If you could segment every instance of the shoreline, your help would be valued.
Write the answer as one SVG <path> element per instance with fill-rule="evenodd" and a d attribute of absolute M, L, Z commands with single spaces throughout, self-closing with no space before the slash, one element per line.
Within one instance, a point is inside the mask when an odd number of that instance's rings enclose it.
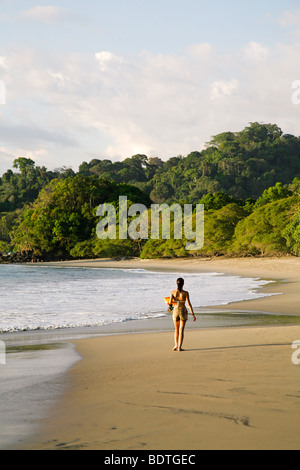
<path fill-rule="evenodd" d="M 136 333 L 136 325 L 125 324 L 125 334 L 112 331 L 103 335 L 98 331 L 85 338 L 81 336 L 65 339 L 75 345 L 81 360 L 71 367 L 65 375 L 65 391 L 45 417 L 37 423 L 39 433 L 13 447 L 21 449 L 110 449 L 115 450 L 130 449 L 175 450 L 206 448 L 230 448 L 230 443 L 214 430 L 218 420 L 224 427 L 224 432 L 238 440 L 233 447 L 240 448 L 275 448 L 300 447 L 292 436 L 296 429 L 295 417 L 300 418 L 298 410 L 290 403 L 293 413 L 286 409 L 281 395 L 277 412 L 271 409 L 261 411 L 270 432 L 275 425 L 273 421 L 285 413 L 291 424 L 288 432 L 286 421 L 282 419 L 280 438 L 263 439 L 259 432 L 246 440 L 235 433 L 239 427 L 252 429 L 252 426 L 242 426 L 244 420 L 259 420 L 260 433 L 265 424 L 252 406 L 246 417 L 239 416 L 243 406 L 248 409 L 249 394 L 233 394 L 234 400 L 227 397 L 218 412 L 214 407 L 194 409 L 189 397 L 195 396 L 196 378 L 189 365 L 191 360 L 195 367 L 205 369 L 207 381 L 200 384 L 206 388 L 205 396 L 213 396 L 216 383 L 207 369 L 209 364 L 222 375 L 230 376 L 232 368 L 236 368 L 235 380 L 241 389 L 248 389 L 250 379 L 253 394 L 259 403 L 268 401 L 261 383 L 251 383 L 255 375 L 273 355 L 271 371 L 264 382 L 271 395 L 278 392 L 288 372 L 289 380 L 286 395 L 296 396 L 300 386 L 297 367 L 291 364 L 291 344 L 300 337 L 300 326 L 247 326 L 206 329 L 189 321 L 186 331 L 186 341 L 187 353 L 170 353 L 170 347 L 173 341 L 172 326 L 168 326 L 169 318 L 159 318 L 150 331 L 145 328 L 142 335 Z M 167 270 L 175 273 L 186 272 L 219 272 L 242 276 L 276 281 L 275 285 L 261 288 L 269 293 L 280 293 L 280 295 L 204 309 L 211 310 L 275 313 L 284 316 L 299 315 L 298 306 L 300 279 L 300 258 L 238 260 L 220 259 L 207 261 L 199 260 L 133 260 L 123 261 L 95 260 L 47 263 L 40 265 L 134 269 Z M 202 446 L 194 440 L 192 447 L 189 442 L 175 440 L 172 444 L 168 436 L 172 430 L 167 427 L 167 435 L 161 434 L 165 421 L 169 422 L 172 409 L 181 423 L 188 426 L 192 433 L 201 431 Z M 141 399 L 139 412 L 134 414 L 134 420 L 128 415 L 138 406 L 135 402 L 125 404 L 123 395 L 127 393 L 121 385 L 128 374 L 130 390 Z M 168 406 L 163 397 L 188 397 L 189 409 Z M 173 362 L 178 374 L 182 374 L 186 377 L 184 385 L 179 386 L 170 367 Z M 145 402 L 140 393 L 144 386 L 143 380 L 147 381 L 151 393 Z M 141 429 L 141 413 L 148 415 L 149 409 L 153 419 Z M 157 376 L 165 377 L 161 393 L 157 396 Z M 97 426 L 94 420 L 104 414 L 103 426 Z M 152 437 L 156 427 L 160 438 L 161 444 Z M 135 434 L 126 427 L 126 419 L 131 421 Z M 116 398 L 115 406 L 108 397 L 110 393 Z M 203 422 L 203 429 L 198 429 L 199 416 Z M 251 350 L 251 364 L 245 354 Z M 202 432 L 204 428 L 208 431 L 207 439 Z M 100 379 L 99 373 L 106 380 L 104 385 Z M 285 358 L 284 365 L 277 351 Z M 239 403 L 241 409 L 236 410 L 235 402 Z M 136 436 L 139 432 L 143 435 L 139 441 Z M 220 378 L 220 385 L 228 379 Z M 145 370 L 151 371 L 145 379 Z M 226 392 L 220 387 L 220 396 Z M 166 330 L 159 328 L 164 322 Z M 110 369 L 113 364 L 114 378 Z M 91 429 L 98 428 L 93 435 Z M 290 431 L 288 442 L 285 437 Z M 202 352 L 206 358 L 206 363 L 202 357 Z M 143 324 L 146 320 L 135 323 Z M 98 379 L 95 383 L 95 373 Z M 96 433 L 99 439 L 95 441 Z"/>
<path fill-rule="evenodd" d="M 299 427 L 299 366 L 293 365 L 291 344 L 300 334 L 300 327 L 283 327 L 249 328 L 187 331 L 184 353 L 171 352 L 172 340 L 169 333 L 146 333 L 142 335 L 124 335 L 89 338 L 75 341 L 76 349 L 83 359 L 69 370 L 67 377 L 67 388 L 47 417 L 39 422 L 38 433 L 22 444 L 13 448 L 27 450 L 100 450 L 104 451 L 173 450 L 300 450 Z"/>

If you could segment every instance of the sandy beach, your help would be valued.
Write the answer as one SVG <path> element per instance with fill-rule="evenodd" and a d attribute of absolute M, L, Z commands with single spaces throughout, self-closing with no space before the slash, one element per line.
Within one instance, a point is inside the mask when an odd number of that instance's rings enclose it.
<path fill-rule="evenodd" d="M 173 450 L 241 449 L 300 449 L 300 366 L 292 363 L 292 343 L 300 338 L 300 326 L 225 328 L 207 330 L 189 329 L 190 320 L 187 326 L 183 353 L 173 352 L 173 333 L 164 332 L 106 336 L 73 341 L 82 359 L 66 374 L 66 390 L 59 401 L 39 424 L 39 433 L 21 446 L 28 449 Z M 63 265 L 157 269 L 178 272 L 220 272 L 277 281 L 266 292 L 275 292 L 279 295 L 232 305 L 227 308 L 249 311 L 277 313 L 285 315 L 299 315 L 300 258 L 289 258 L 142 261 L 138 260 L 122 261 L 97 260 L 68 262 Z"/>

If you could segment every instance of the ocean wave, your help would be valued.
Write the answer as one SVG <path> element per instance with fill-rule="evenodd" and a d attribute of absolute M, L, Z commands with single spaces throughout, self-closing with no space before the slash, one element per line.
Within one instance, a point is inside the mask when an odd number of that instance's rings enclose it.
<path fill-rule="evenodd" d="M 156 272 L 145 269 L 90 268 L 64 267 L 59 268 L 34 266 L 18 266 L 2 265 L 0 269 L 0 296 L 1 300 L 0 315 L 0 332 L 97 326 L 139 319 L 145 319 L 164 314 L 167 309 L 164 299 L 175 287 L 178 273 L 166 272 Z M 190 293 L 192 304 L 195 309 L 205 307 L 230 304 L 237 301 L 248 300 L 266 296 L 261 288 L 270 282 L 254 278 L 247 278 L 214 272 L 212 273 L 181 273 L 186 282 L 186 288 Z"/>

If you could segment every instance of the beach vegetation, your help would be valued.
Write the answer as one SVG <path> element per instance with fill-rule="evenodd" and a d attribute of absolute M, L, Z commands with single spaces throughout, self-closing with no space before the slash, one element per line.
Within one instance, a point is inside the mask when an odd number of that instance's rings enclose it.
<path fill-rule="evenodd" d="M 300 253 L 300 208 L 292 220 L 287 226 L 285 230 L 283 232 L 283 236 L 286 240 L 286 241 L 287 246 L 290 252 L 291 250 L 293 254 L 298 256 Z"/>
<path fill-rule="evenodd" d="M 46 254 L 47 256 L 55 259 L 68 258 L 75 255 L 80 257 L 91 254 L 93 249 L 102 253 L 97 243 L 93 244 L 91 240 L 96 239 L 96 209 L 98 205 L 107 202 L 116 203 L 121 195 L 126 195 L 131 198 L 132 202 L 138 202 L 142 199 L 145 204 L 150 204 L 149 198 L 138 189 L 126 184 L 118 184 L 105 179 L 92 176 L 85 177 L 80 175 L 60 180 L 54 180 L 45 188 L 41 191 L 37 199 L 26 211 L 14 233 L 13 242 L 18 251 L 32 251 L 40 255 Z M 117 251 L 112 246 L 112 251 Z"/>
<path fill-rule="evenodd" d="M 264 206 L 255 208 L 251 214 L 237 224 L 232 241 L 232 248 L 231 250 L 233 254 L 254 255 L 279 255 L 291 253 L 287 241 L 289 237 L 287 233 L 287 227 L 289 227 L 297 210 L 300 206 L 300 198 L 288 197 L 280 200 L 265 204 Z"/>
<path fill-rule="evenodd" d="M 0 249 L 1 253 L 14 252 L 27 252 L 44 259 L 56 259 L 139 256 L 145 258 L 200 256 L 237 256 L 300 255 L 300 137 L 284 134 L 277 125 L 253 122 L 240 132 L 224 132 L 213 136 L 202 151 L 194 151 L 186 156 L 178 155 L 163 161 L 159 158 L 138 154 L 118 162 L 96 159 L 81 164 L 77 172 L 70 168 L 64 167 L 49 171 L 44 167 L 37 166 L 30 158 L 18 157 L 0 179 Z M 96 232 L 97 222 L 96 209 L 101 204 L 109 203 L 115 207 L 117 224 L 119 223 L 119 196 L 127 196 L 129 208 L 132 204 L 140 204 L 150 208 L 152 204 L 179 204 L 183 208 L 185 204 L 203 204 L 205 209 L 205 242 L 203 248 L 194 252 L 186 252 L 187 239 L 177 240 L 174 236 L 174 219 L 170 222 L 171 239 L 145 239 L 137 236 L 135 240 L 99 240 Z M 134 217 L 128 217 L 128 224 L 135 223 Z"/>

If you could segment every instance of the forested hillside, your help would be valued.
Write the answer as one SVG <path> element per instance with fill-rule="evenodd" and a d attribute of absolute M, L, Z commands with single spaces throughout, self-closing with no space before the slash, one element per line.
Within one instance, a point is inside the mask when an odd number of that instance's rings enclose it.
<path fill-rule="evenodd" d="M 20 157 L 13 162 L 15 171 L 9 170 L 0 178 L 0 253 L 13 252 L 29 252 L 42 259 L 55 259 L 126 256 L 161 257 L 228 255 L 232 256 L 298 254 L 300 250 L 300 138 L 284 134 L 276 125 L 253 123 L 240 132 L 226 132 L 213 137 L 202 152 L 195 151 L 185 157 L 177 156 L 164 162 L 158 158 L 139 155 L 114 163 L 109 160 L 93 160 L 81 164 L 78 172 L 64 167 L 50 172 L 44 167 L 39 167 L 30 159 Z M 205 244 L 203 249 L 195 253 L 186 253 L 184 240 L 99 240 L 96 235 L 96 207 L 104 202 L 110 202 L 117 206 L 119 195 L 127 195 L 129 203 L 141 203 L 150 209 L 151 203 L 203 203 L 205 207 Z"/>
<path fill-rule="evenodd" d="M 207 193 L 223 192 L 237 199 L 258 198 L 266 188 L 273 186 L 278 182 L 289 184 L 293 178 L 300 175 L 300 138 L 290 135 L 283 135 L 282 130 L 275 125 L 254 123 L 240 132 L 226 132 L 213 137 L 202 152 L 194 151 L 185 157 L 177 156 L 164 162 L 157 158 L 148 158 L 144 155 L 137 155 L 122 162 L 113 163 L 108 160 L 93 160 L 89 163 L 83 163 L 79 169 L 80 174 L 103 176 L 117 182 L 126 182 L 136 185 L 150 196 L 153 201 L 159 203 L 163 202 L 186 201 L 192 203 L 196 203 Z"/>

